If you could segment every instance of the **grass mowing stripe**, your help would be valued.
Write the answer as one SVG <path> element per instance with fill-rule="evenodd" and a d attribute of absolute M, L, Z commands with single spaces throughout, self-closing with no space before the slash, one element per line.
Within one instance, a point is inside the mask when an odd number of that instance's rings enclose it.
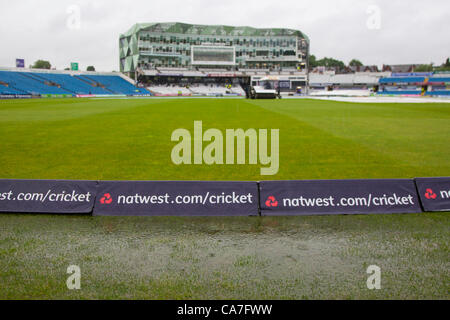
<path fill-rule="evenodd" d="M 238 218 L 112 217 L 0 214 L 0 299 L 47 298 L 72 299 L 209 299 L 448 299 L 449 268 L 448 243 L 450 228 L 449 213 L 425 213 L 408 215 Z M 393 178 L 410 178 L 416 176 L 448 176 L 450 172 L 448 121 L 450 109 L 441 105 L 426 106 L 370 105 L 308 100 L 266 101 L 200 99 L 116 99 L 108 100 L 68 99 L 64 100 L 25 100 L 0 102 L 0 178 L 140 180 L 214 180 Z M 276 176 L 260 177 L 259 166 L 175 166 L 170 160 L 172 130 L 180 128 L 192 129 L 194 120 L 202 120 L 205 128 L 280 129 L 280 171 Z M 67 267 L 72 264 L 80 265 L 82 272 L 82 291 L 71 291 L 66 289 Z M 366 268 L 374 263 L 382 269 L 382 291 L 368 291 Z"/>
<path fill-rule="evenodd" d="M 392 158 L 394 163 L 402 162 L 412 167 L 419 167 L 416 174 L 429 175 L 447 175 L 450 171 L 450 146 L 449 142 L 450 132 L 450 108 L 447 104 L 427 105 L 421 108 L 421 114 L 417 105 L 401 105 L 397 104 L 379 105 L 368 105 L 364 104 L 347 106 L 350 104 L 341 102 L 342 108 L 337 108 L 334 102 L 309 105 L 308 103 L 296 104 L 290 100 L 272 107 L 265 102 L 256 102 L 266 108 L 305 122 L 339 137 L 349 139 Z M 429 108 L 440 111 L 430 118 L 430 112 Z M 410 108 L 415 109 L 411 114 Z"/>

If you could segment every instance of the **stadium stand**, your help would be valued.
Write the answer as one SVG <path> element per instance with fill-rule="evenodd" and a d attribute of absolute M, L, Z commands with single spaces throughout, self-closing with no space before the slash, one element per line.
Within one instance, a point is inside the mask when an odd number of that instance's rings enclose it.
<path fill-rule="evenodd" d="M 419 83 L 421 84 L 425 82 L 425 77 L 386 77 L 388 78 L 384 78 L 380 79 L 379 83 L 382 84 L 404 83 Z"/>
<path fill-rule="evenodd" d="M 450 77 L 449 77 L 445 75 L 433 75 L 433 77 L 430 77 L 427 82 L 428 86 L 428 91 L 427 89 L 426 95 L 431 96 L 450 96 Z"/>
<path fill-rule="evenodd" d="M 178 95 L 187 96 L 195 95 L 206 96 L 211 96 L 232 95 L 245 96 L 245 91 L 238 85 L 234 85 L 228 88 L 226 86 L 219 84 L 200 84 L 196 83 L 183 86 L 174 84 L 154 84 L 147 86 L 147 90 L 148 90 L 153 94 L 157 96 L 180 96 Z"/>
<path fill-rule="evenodd" d="M 379 89 L 378 94 L 385 95 L 406 95 L 439 96 L 450 96 L 450 77 L 446 74 L 433 74 L 416 76 L 406 72 L 404 75 L 398 74 L 392 77 L 386 77 L 379 80 Z"/>
<path fill-rule="evenodd" d="M 309 38 L 299 30 L 279 28 L 261 28 L 189 24 L 177 22 L 159 22 L 155 23 L 137 23 L 119 37 L 119 61 L 120 71 L 130 76 L 140 70 L 153 70 L 163 73 L 171 69 L 184 73 L 185 70 L 198 71 L 204 74 L 232 72 L 242 69 L 257 70 L 248 72 L 264 72 L 285 70 L 295 73 L 307 73 L 306 61 L 309 54 Z"/>
<path fill-rule="evenodd" d="M 231 92 L 240 96 L 245 96 L 246 94 L 244 90 L 241 86 L 234 86 L 231 88 Z"/>
<path fill-rule="evenodd" d="M 428 81 L 428 83 L 450 83 L 450 77 L 444 77 L 446 76 L 441 77 L 435 76 L 434 74 L 434 76 L 429 78 Z"/>
<path fill-rule="evenodd" d="M 310 91 L 310 95 L 315 96 L 368 96 L 375 91 L 375 87 L 378 86 L 378 82 L 381 75 L 380 73 L 364 74 L 366 73 L 346 74 L 319 74 L 311 73 L 309 81 Z"/>
<path fill-rule="evenodd" d="M 0 73 L 0 94 L 3 98 L 27 96 L 111 96 L 115 95 L 138 96 L 146 95 L 167 96 L 246 96 L 246 91 L 249 84 L 244 79 L 258 80 L 262 76 L 246 75 L 240 71 L 228 72 L 220 72 L 205 74 L 198 71 L 188 71 L 184 68 L 159 68 L 159 70 L 146 71 L 141 77 L 142 81 L 135 85 L 134 81 L 121 74 L 113 73 L 83 72 L 25 69 L 18 70 L 14 68 L 1 68 Z M 353 74 L 315 73 L 309 73 L 309 85 L 305 92 L 312 96 L 368 96 L 376 93 L 380 95 L 404 95 L 450 97 L 450 75 L 446 73 L 410 73 L 398 74 L 366 72 Z M 297 77 L 279 76 L 280 83 L 290 83 L 289 94 L 293 93 L 293 88 L 306 86 Z M 278 77 L 271 73 L 274 78 Z"/>
<path fill-rule="evenodd" d="M 39 80 L 36 76 L 32 76 L 27 73 L 21 72 L 14 72 L 0 71 L 0 81 L 7 84 L 7 88 L 8 87 L 23 92 L 20 94 L 31 94 L 35 95 L 42 94 L 69 94 L 70 92 L 50 83 L 46 84 L 44 80 Z M 0 94 L 7 94 L 4 89 L 6 86 L 0 86 Z"/>
<path fill-rule="evenodd" d="M 407 73 L 403 76 L 387 77 L 379 79 L 379 89 L 378 94 L 385 95 L 411 95 L 418 96 L 423 94 L 423 90 L 422 87 L 427 79 L 423 76 L 411 76 Z"/>
<path fill-rule="evenodd" d="M 65 74 L 38 74 L 42 77 L 59 84 L 65 89 L 71 93 L 76 94 L 86 95 L 93 94 L 106 95 L 110 93 L 100 87 L 95 87 L 86 83 L 81 82 L 77 77 L 78 76 L 73 76 Z"/>
<path fill-rule="evenodd" d="M 148 93 L 145 89 L 136 87 L 131 84 L 122 78 L 117 76 L 97 75 L 80 75 L 79 78 L 86 79 L 90 81 L 95 85 L 103 85 L 104 89 L 114 94 L 124 94 L 129 95 L 142 94 L 146 94 Z"/>
<path fill-rule="evenodd" d="M 138 88 L 129 81 L 125 80 L 122 75 L 81 74 L 83 73 L 74 74 L 44 71 L 46 72 L 28 72 L 8 70 L 2 70 L 0 73 L 0 94 L 5 95 L 70 95 L 74 96 L 83 95 L 151 95 L 145 88 Z"/>
<path fill-rule="evenodd" d="M 223 86 L 215 85 L 206 85 L 200 84 L 200 85 L 193 86 L 191 90 L 196 94 L 203 95 L 209 96 L 208 95 L 212 96 L 217 95 L 224 95 L 231 92 L 231 91 Z"/>
<path fill-rule="evenodd" d="M 152 93 L 157 96 L 175 96 L 180 94 L 183 95 L 191 95 L 193 92 L 185 87 L 181 86 L 173 85 L 155 85 L 157 84 L 149 86 L 146 88 Z"/>

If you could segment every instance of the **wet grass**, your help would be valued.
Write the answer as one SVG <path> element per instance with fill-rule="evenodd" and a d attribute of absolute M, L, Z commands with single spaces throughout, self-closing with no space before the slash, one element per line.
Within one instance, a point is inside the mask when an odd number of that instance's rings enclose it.
<path fill-rule="evenodd" d="M 0 101 L 0 178 L 27 179 L 153 180 L 259 180 L 391 178 L 411 178 L 425 176 L 448 176 L 450 172 L 450 104 L 363 104 L 310 100 L 251 101 L 240 99 L 169 99 L 91 100 L 87 99 L 49 100 Z M 171 150 L 177 144 L 171 141 L 172 132 L 179 128 L 186 128 L 193 134 L 194 120 L 202 120 L 204 129 L 217 128 L 223 132 L 227 129 L 280 129 L 280 171 L 274 176 L 260 176 L 261 165 L 175 165 L 171 159 Z"/>
<path fill-rule="evenodd" d="M 448 212 L 405 215 L 235 218 L 184 218 L 106 217 L 0 214 L 0 299 L 242 299 L 449 299 L 449 257 L 448 253 L 449 225 Z M 52 100 L 0 101 L 0 178 L 31 179 L 178 180 L 343 179 L 358 178 L 411 178 L 421 176 L 450 176 L 450 107 L 445 104 L 354 104 L 337 102 L 301 100 L 261 101 L 198 99 L 165 99 L 107 100 Z M 212 166 L 176 166 L 171 161 L 171 132 L 178 128 L 192 129 L 194 120 L 202 120 L 205 128 L 269 128 L 280 129 L 280 170 L 276 176 L 260 177 L 260 165 Z M 82 267 L 81 291 L 66 289 L 67 267 L 72 264 Z M 378 265 L 382 272 L 382 290 L 370 291 L 366 286 L 368 265 Z"/>
<path fill-rule="evenodd" d="M 257 218 L 177 218 L 61 216 L 41 215 L 0 215 L 0 299 L 236 299 L 449 299 L 449 273 L 448 244 L 450 221 L 447 213 L 428 213 L 424 214 L 400 215 Z M 382 290 L 369 291 L 366 286 L 368 265 L 378 265 L 381 269 Z M 78 265 L 81 269 L 81 290 L 70 291 L 66 286 L 68 265 Z"/>

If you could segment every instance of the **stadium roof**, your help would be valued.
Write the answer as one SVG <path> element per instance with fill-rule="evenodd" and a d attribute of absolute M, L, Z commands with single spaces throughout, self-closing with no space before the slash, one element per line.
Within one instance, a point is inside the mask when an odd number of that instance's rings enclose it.
<path fill-rule="evenodd" d="M 256 28 L 245 26 L 237 26 L 211 25 L 204 25 L 190 24 L 175 22 L 170 22 L 168 23 L 137 23 L 125 33 L 120 36 L 122 37 L 126 37 L 141 31 L 162 32 L 178 34 L 207 35 L 236 36 L 298 36 L 304 38 L 309 44 L 309 38 L 302 32 L 298 30 L 281 28 Z"/>

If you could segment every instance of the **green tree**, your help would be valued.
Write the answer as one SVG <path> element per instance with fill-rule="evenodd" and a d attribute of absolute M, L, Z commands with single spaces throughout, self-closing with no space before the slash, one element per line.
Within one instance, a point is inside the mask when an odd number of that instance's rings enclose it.
<path fill-rule="evenodd" d="M 437 67 L 434 68 L 434 71 L 448 71 L 446 72 L 450 71 L 450 58 L 447 58 L 446 60 L 441 66 Z"/>
<path fill-rule="evenodd" d="M 360 61 L 356 59 L 352 59 L 349 64 L 349 66 L 352 66 L 359 67 L 363 66 L 363 63 Z"/>
<path fill-rule="evenodd" d="M 93 66 L 88 66 L 87 69 L 87 71 L 95 71 L 95 67 Z"/>
<path fill-rule="evenodd" d="M 37 60 L 32 66 L 32 68 L 39 69 L 51 69 L 51 65 L 49 61 L 41 60 Z"/>
<path fill-rule="evenodd" d="M 414 69 L 415 72 L 430 72 L 434 70 L 433 65 L 434 64 L 424 64 L 419 66 Z"/>
<path fill-rule="evenodd" d="M 325 57 L 325 58 L 318 60 L 317 61 L 317 66 L 324 66 L 330 68 L 334 68 L 338 70 L 341 70 L 345 68 L 345 63 L 339 60 L 338 60 L 331 58 Z"/>
<path fill-rule="evenodd" d="M 317 65 L 317 61 L 315 55 L 310 55 L 309 58 L 309 67 L 311 68 L 315 68 Z"/>

